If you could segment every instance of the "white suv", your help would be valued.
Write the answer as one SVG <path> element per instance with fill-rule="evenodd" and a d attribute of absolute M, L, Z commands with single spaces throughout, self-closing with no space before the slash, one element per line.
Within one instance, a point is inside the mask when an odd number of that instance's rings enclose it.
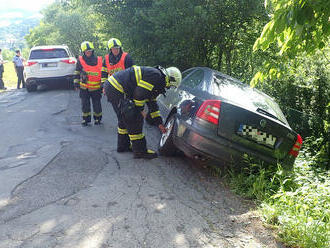
<path fill-rule="evenodd" d="M 68 46 L 64 45 L 52 45 L 48 46 L 36 46 L 31 48 L 28 61 L 25 63 L 24 72 L 24 77 L 26 84 L 27 91 L 29 92 L 37 90 L 37 86 L 43 84 L 52 85 L 55 83 L 64 83 L 70 87 L 72 86 L 73 82 L 73 78 L 77 60 L 69 50 Z"/>

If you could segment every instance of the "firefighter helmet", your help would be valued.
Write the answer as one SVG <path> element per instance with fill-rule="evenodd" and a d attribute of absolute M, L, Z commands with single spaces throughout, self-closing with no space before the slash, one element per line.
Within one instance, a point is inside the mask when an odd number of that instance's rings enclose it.
<path fill-rule="evenodd" d="M 84 52 L 88 50 L 94 50 L 94 46 L 92 42 L 86 41 L 85 41 L 81 43 L 81 51 Z"/>
<path fill-rule="evenodd" d="M 108 42 L 108 47 L 110 51 L 111 49 L 112 48 L 121 48 L 122 44 L 119 39 L 113 38 L 111 38 Z"/>
<path fill-rule="evenodd" d="M 166 85 L 167 88 L 170 88 L 172 86 L 176 88 L 178 88 L 180 84 L 182 79 L 182 75 L 179 69 L 175 67 L 168 67 L 170 68 L 166 68 L 166 71 L 168 78 Z"/>

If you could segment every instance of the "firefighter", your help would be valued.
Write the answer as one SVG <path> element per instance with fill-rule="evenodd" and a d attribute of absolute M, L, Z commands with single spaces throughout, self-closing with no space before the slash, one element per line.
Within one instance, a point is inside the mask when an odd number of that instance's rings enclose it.
<path fill-rule="evenodd" d="M 76 67 L 74 83 L 75 89 L 80 88 L 79 95 L 81 99 L 82 113 L 82 126 L 88 126 L 91 121 L 91 109 L 90 98 L 92 101 L 93 107 L 93 111 L 94 125 L 100 125 L 102 118 L 102 113 L 101 98 L 102 94 L 101 83 L 102 57 L 98 57 L 94 55 L 94 48 L 93 43 L 88 41 L 81 42 L 81 50 L 83 55 L 79 57 Z"/>
<path fill-rule="evenodd" d="M 109 53 L 105 55 L 105 57 L 103 61 L 102 76 L 102 83 L 106 80 L 113 74 L 118 71 L 126 69 L 134 65 L 134 63 L 130 55 L 122 50 L 122 44 L 119 40 L 115 38 L 111 38 L 108 42 L 107 46 L 108 44 Z"/>
<path fill-rule="evenodd" d="M 146 115 L 144 111 L 145 102 L 148 106 L 148 109 L 156 124 L 162 133 L 166 132 L 160 113 L 156 98 L 160 94 L 164 94 L 166 90 L 172 86 L 177 88 L 181 81 L 182 76 L 180 70 L 175 67 L 165 69 L 159 66 L 155 67 L 134 66 L 118 72 L 111 76 L 105 81 L 104 88 L 108 101 L 112 103 L 113 108 L 117 115 L 118 121 L 117 152 L 123 152 L 130 151 L 130 143 L 134 154 L 134 158 L 143 158 L 152 159 L 157 157 L 157 152 L 147 149 L 145 136 L 142 132 L 143 128 L 144 119 Z"/>

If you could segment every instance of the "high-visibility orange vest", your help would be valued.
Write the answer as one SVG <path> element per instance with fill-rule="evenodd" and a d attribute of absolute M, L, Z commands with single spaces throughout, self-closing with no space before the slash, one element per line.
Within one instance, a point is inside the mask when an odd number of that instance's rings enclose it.
<path fill-rule="evenodd" d="M 83 68 L 87 74 L 87 81 L 86 83 L 80 82 L 80 88 L 84 89 L 88 89 L 91 91 L 100 89 L 101 85 L 101 79 L 102 61 L 102 57 L 97 56 L 97 65 L 93 66 L 87 64 L 81 55 L 80 57 L 79 55 L 79 60 Z"/>
<path fill-rule="evenodd" d="M 123 52 L 120 60 L 117 64 L 111 65 L 110 66 L 109 59 L 109 54 L 105 55 L 105 60 L 107 68 L 108 74 L 108 76 L 110 76 L 114 74 L 114 73 L 118 71 L 125 70 L 125 59 L 127 55 L 127 53 L 125 52 Z"/>

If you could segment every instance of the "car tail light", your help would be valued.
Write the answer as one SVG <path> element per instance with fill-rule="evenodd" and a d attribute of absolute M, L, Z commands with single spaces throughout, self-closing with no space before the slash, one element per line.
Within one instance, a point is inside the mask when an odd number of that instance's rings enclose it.
<path fill-rule="evenodd" d="M 56 49 L 53 48 L 47 48 L 43 49 L 40 50 L 44 51 L 52 51 Z"/>
<path fill-rule="evenodd" d="M 64 59 L 66 60 L 62 60 L 60 61 L 68 64 L 73 64 L 77 63 L 73 60 L 69 59 Z"/>
<path fill-rule="evenodd" d="M 213 124 L 217 125 L 219 120 L 220 109 L 221 101 L 219 100 L 205 100 L 202 104 L 198 110 L 196 115 L 197 117 Z"/>
<path fill-rule="evenodd" d="M 32 62 L 28 61 L 25 65 L 26 66 L 31 66 L 35 64 L 37 64 L 37 62 Z"/>
<path fill-rule="evenodd" d="M 303 142 L 302 138 L 298 133 L 297 138 L 297 139 L 294 145 L 290 151 L 289 154 L 293 156 L 293 157 L 297 157 L 300 150 L 302 146 L 302 142 Z"/>

